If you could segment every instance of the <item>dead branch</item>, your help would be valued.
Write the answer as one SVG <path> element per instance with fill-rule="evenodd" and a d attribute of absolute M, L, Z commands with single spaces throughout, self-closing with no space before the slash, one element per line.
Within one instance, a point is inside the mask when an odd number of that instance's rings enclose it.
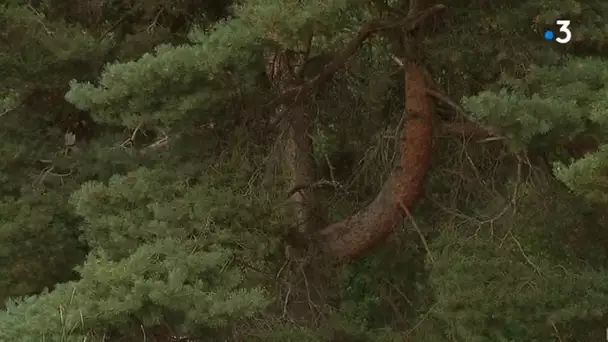
<path fill-rule="evenodd" d="M 300 191 L 310 189 L 318 188 L 327 186 L 336 187 L 340 187 L 339 183 L 335 181 L 320 180 L 312 184 L 302 184 L 296 185 L 289 190 L 287 194 L 288 198 Z"/>

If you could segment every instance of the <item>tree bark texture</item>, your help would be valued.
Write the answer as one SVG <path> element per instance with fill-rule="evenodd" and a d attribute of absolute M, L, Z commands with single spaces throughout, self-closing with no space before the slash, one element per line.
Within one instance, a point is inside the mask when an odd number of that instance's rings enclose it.
<path fill-rule="evenodd" d="M 392 232 L 396 225 L 402 222 L 405 214 L 405 210 L 411 206 L 421 193 L 430 162 L 433 124 L 432 101 L 427 91 L 427 84 L 423 66 L 417 62 L 412 61 L 405 64 L 405 106 L 403 115 L 406 123 L 401 135 L 399 145 L 401 156 L 399 165 L 389 177 L 376 197 L 368 206 L 355 214 L 339 222 L 333 223 L 319 232 L 319 237 L 324 245 L 324 252 L 337 262 L 344 261 L 358 256 L 375 246 Z"/>
<path fill-rule="evenodd" d="M 298 185 L 303 184 L 313 184 L 315 181 L 315 166 L 312 154 L 313 144 L 311 136 L 312 121 L 301 104 L 288 109 L 290 112 L 286 117 L 282 125 L 282 167 L 288 178 L 287 189 L 292 189 Z M 296 219 L 299 234 L 308 234 L 318 229 L 315 210 L 316 206 L 316 202 L 313 187 L 304 187 L 293 193 L 288 200 L 289 205 L 293 206 L 294 216 Z"/>
<path fill-rule="evenodd" d="M 289 106 L 281 103 L 276 109 L 275 117 L 281 118 L 279 123 L 280 133 L 278 141 L 279 155 L 282 173 L 287 177 L 286 191 L 302 184 L 313 184 L 315 180 L 315 165 L 313 157 L 313 151 L 312 130 L 314 121 L 307 111 L 302 101 L 296 101 Z M 315 210 L 316 202 L 313 189 L 307 186 L 291 194 L 288 203 L 292 208 L 299 234 L 308 234 L 318 228 Z M 295 83 L 294 72 L 290 66 L 293 62 L 288 54 L 277 52 L 270 56 L 267 71 L 271 82 L 279 93 L 283 92 Z"/>

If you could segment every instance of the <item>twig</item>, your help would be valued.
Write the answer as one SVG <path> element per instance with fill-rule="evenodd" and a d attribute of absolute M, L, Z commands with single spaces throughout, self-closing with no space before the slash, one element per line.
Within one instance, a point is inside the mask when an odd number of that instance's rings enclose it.
<path fill-rule="evenodd" d="M 147 338 L 144 326 L 142 325 L 140 325 L 140 328 L 142 332 L 143 337 L 143 341 L 146 342 L 147 340 Z"/>
<path fill-rule="evenodd" d="M 324 157 L 328 165 L 330 174 L 331 182 L 334 184 L 339 184 L 335 179 L 334 172 L 335 168 L 334 167 L 331 163 L 327 154 L 325 153 L 324 152 Z"/>
<path fill-rule="evenodd" d="M 526 254 L 522 247 L 520 243 L 511 232 L 509 234 L 518 247 L 523 256 L 526 261 L 539 275 L 543 276 L 543 274 L 539 268 L 540 267 L 536 266 Z"/>
<path fill-rule="evenodd" d="M 280 279 L 279 278 L 282 272 L 288 264 L 289 262 L 290 264 L 290 262 L 289 258 L 288 261 L 287 259 L 277 273 L 275 277 L 276 279 Z"/>
<path fill-rule="evenodd" d="M 431 307 L 421 318 L 414 327 L 407 332 L 407 335 L 410 336 L 414 331 L 420 327 L 423 322 L 425 322 L 429 315 L 435 307 L 438 304 L 436 303 L 431 306 Z"/>
<path fill-rule="evenodd" d="M 144 150 L 157 148 L 166 146 L 168 144 L 169 140 L 169 136 L 164 133 L 162 134 L 164 134 L 163 138 L 162 138 L 147 146 Z"/>
<path fill-rule="evenodd" d="M 14 107 L 6 109 L 0 113 L 0 117 L 5 115 L 16 109 L 19 106 L 14 106 Z"/>
<path fill-rule="evenodd" d="M 404 62 L 402 61 L 397 57 L 393 54 L 391 54 L 391 58 L 396 64 L 402 68 L 405 66 Z"/>
<path fill-rule="evenodd" d="M 135 140 L 137 133 L 140 131 L 142 124 L 141 122 L 133 131 L 130 137 L 121 144 L 121 147 L 125 147 L 127 144 L 131 143 Z"/>
<path fill-rule="evenodd" d="M 300 266 L 300 270 L 302 274 L 306 290 L 306 293 L 309 307 L 311 311 L 312 312 L 316 312 L 314 311 L 320 312 L 320 310 L 318 307 L 312 300 L 310 292 L 310 288 L 306 273 L 303 266 Z"/>
<path fill-rule="evenodd" d="M 156 27 L 161 14 L 165 11 L 165 7 L 164 7 L 162 8 L 161 8 L 155 16 L 155 17 L 152 22 L 147 28 L 146 31 L 149 33 L 151 33 Z"/>
<path fill-rule="evenodd" d="M 551 324 L 556 334 L 556 336 L 559 342 L 563 342 L 562 337 L 561 339 L 560 334 L 556 326 L 552 320 L 550 319 L 549 321 Z"/>
<path fill-rule="evenodd" d="M 410 306 L 410 307 L 414 307 L 413 303 L 412 303 L 406 295 L 396 286 L 392 283 L 385 279 L 384 280 L 386 284 L 387 284 L 400 294 L 399 295 L 403 297 L 407 302 Z"/>
<path fill-rule="evenodd" d="M 38 178 L 34 183 L 41 184 L 42 184 L 48 175 L 53 171 L 55 166 L 48 166 L 42 170 Z"/>
<path fill-rule="evenodd" d="M 505 209 L 504 211 L 506 212 L 506 208 L 511 207 L 513 208 L 513 213 L 515 214 L 517 210 L 517 204 L 520 182 L 521 184 L 521 169 L 522 163 L 521 158 L 518 157 L 517 173 L 516 176 L 517 176 L 516 181 L 515 187 L 509 203 Z M 511 234 L 513 227 L 511 226 L 503 238 L 500 245 L 501 247 L 504 242 L 507 236 L 507 235 Z"/>
<path fill-rule="evenodd" d="M 296 185 L 286 193 L 288 198 L 295 194 L 295 193 L 299 192 L 303 190 L 308 190 L 325 186 L 331 186 L 336 188 L 341 187 L 339 183 L 335 181 L 320 180 L 316 182 L 311 184 L 302 184 Z"/>
<path fill-rule="evenodd" d="M 129 18 L 129 16 L 133 14 L 136 10 L 137 9 L 133 8 L 126 13 L 108 29 L 102 33 L 98 39 L 100 42 L 107 36 L 111 33 L 115 31 L 123 22 Z"/>
<path fill-rule="evenodd" d="M 410 220 L 414 228 L 417 232 L 426 251 L 431 261 L 431 264 L 435 262 L 434 258 L 432 254 L 425 238 L 414 219 L 409 210 L 400 200 L 399 204 L 401 208 L 406 214 Z"/>

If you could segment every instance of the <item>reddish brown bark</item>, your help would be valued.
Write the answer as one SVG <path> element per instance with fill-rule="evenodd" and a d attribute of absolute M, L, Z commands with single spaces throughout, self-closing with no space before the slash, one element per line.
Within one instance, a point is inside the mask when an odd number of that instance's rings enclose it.
<path fill-rule="evenodd" d="M 432 103 L 427 91 L 427 86 L 424 70 L 421 65 L 411 62 L 405 68 L 405 91 L 406 103 L 404 114 L 406 125 L 400 138 L 400 149 L 401 155 L 400 164 L 389 177 L 375 199 L 364 209 L 342 221 L 329 225 L 320 232 L 320 237 L 324 244 L 325 252 L 338 261 L 352 258 L 360 255 L 376 245 L 390 234 L 396 225 L 402 222 L 405 213 L 402 208 L 409 208 L 422 192 L 423 185 L 429 167 L 432 141 Z"/>
<path fill-rule="evenodd" d="M 400 139 L 401 162 L 390 176 L 373 202 L 361 211 L 342 221 L 329 225 L 313 236 L 322 242 L 324 252 L 339 261 L 358 256 L 385 238 L 403 218 L 405 212 L 420 194 L 428 170 L 432 143 L 432 107 L 425 75 L 425 71 L 422 65 L 411 62 L 404 68 L 406 85 L 405 89 L 406 105 L 404 116 L 407 123 Z M 319 75 L 305 83 L 285 90 L 271 105 L 276 106 L 297 102 L 326 82 L 339 70 L 369 36 L 380 31 L 393 29 L 400 30 L 405 35 L 409 35 L 418 28 L 425 19 L 446 8 L 440 3 L 421 11 L 422 4 L 412 0 L 407 17 L 400 21 L 390 22 L 380 20 L 367 23 L 345 48 L 334 56 L 334 58 Z M 408 58 L 414 56 L 408 53 Z"/>

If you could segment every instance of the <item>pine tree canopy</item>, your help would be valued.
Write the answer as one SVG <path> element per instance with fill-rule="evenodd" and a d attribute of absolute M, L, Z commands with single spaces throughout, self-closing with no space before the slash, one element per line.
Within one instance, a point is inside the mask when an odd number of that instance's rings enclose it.
<path fill-rule="evenodd" d="M 364 341 L 368 342 L 515 341 L 601 341 L 606 337 L 608 317 L 608 2 L 599 0 L 487 1 L 390 0 L 358 1 L 333 0 L 147 1 L 0 0 L 0 299 L 0 342 L 213 341 Z"/>

